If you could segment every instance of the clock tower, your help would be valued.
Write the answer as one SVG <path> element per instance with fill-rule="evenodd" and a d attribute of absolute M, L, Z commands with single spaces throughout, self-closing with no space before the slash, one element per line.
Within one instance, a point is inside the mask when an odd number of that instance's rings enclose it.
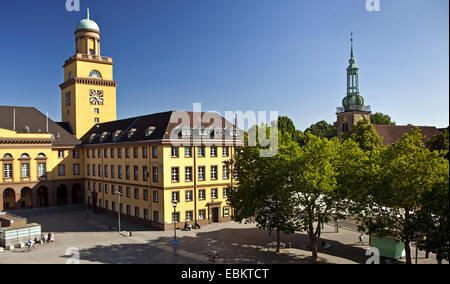
<path fill-rule="evenodd" d="M 69 123 L 76 138 L 79 139 L 91 129 L 95 124 L 112 121 L 116 120 L 116 89 L 118 82 L 113 80 L 113 63 L 112 58 L 100 55 L 100 39 L 101 33 L 98 25 L 90 19 L 89 10 L 88 8 L 86 19 L 81 20 L 78 24 L 75 33 L 75 55 L 66 60 L 64 66 L 64 83 L 60 85 L 61 91 L 62 115 L 62 122 Z"/>
<path fill-rule="evenodd" d="M 364 99 L 360 94 L 359 79 L 359 67 L 357 66 L 353 48 L 353 34 L 352 32 L 351 45 L 351 53 L 349 63 L 347 70 L 347 96 L 342 100 L 343 107 L 337 107 L 337 133 L 339 138 L 342 138 L 344 134 L 352 131 L 354 125 L 355 125 L 361 120 L 366 119 L 370 121 L 370 117 L 371 113 L 370 106 L 366 106 Z"/>

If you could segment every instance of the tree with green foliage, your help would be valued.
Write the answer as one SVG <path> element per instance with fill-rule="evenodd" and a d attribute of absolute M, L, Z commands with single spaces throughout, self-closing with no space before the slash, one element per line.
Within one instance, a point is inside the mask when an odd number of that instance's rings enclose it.
<path fill-rule="evenodd" d="M 233 167 L 240 184 L 236 187 L 230 189 L 228 196 L 228 203 L 234 210 L 233 219 L 238 222 L 255 222 L 259 228 L 271 230 L 274 229 L 277 234 L 277 251 L 280 252 L 280 232 L 289 233 L 293 233 L 295 230 L 293 219 L 294 205 L 292 196 L 287 186 L 290 173 L 288 167 L 291 157 L 300 148 L 297 143 L 292 141 L 289 134 L 282 135 L 280 131 L 279 136 L 278 152 L 276 156 L 271 158 L 263 158 L 260 154 L 261 146 L 252 147 L 248 146 L 242 147 L 232 160 L 227 163 Z M 257 127 L 256 130 L 259 131 L 264 127 Z M 267 128 L 269 132 L 274 128 Z"/>
<path fill-rule="evenodd" d="M 304 133 L 309 133 L 316 136 L 323 138 L 331 139 L 332 138 L 337 137 L 337 127 L 335 124 L 333 125 L 330 124 L 325 121 L 320 121 L 315 124 L 311 125 L 308 129 L 306 129 Z"/>
<path fill-rule="evenodd" d="M 284 116 L 278 118 L 278 128 L 281 132 L 283 134 L 287 134 L 287 133 L 291 136 L 292 140 L 296 142 L 301 146 L 304 142 L 304 137 L 303 133 L 299 130 L 296 130 L 295 126 L 293 122 L 289 117 Z"/>
<path fill-rule="evenodd" d="M 426 144 L 428 148 L 432 151 L 440 151 L 444 157 L 445 156 L 448 160 L 449 158 L 449 129 L 447 128 L 438 135 L 428 140 Z"/>
<path fill-rule="evenodd" d="M 436 181 L 431 191 L 425 192 L 421 198 L 421 202 L 422 206 L 419 211 L 417 220 L 420 230 L 424 237 L 420 242 L 420 248 L 428 253 L 434 253 L 439 264 L 442 264 L 442 260 L 446 260 L 449 261 L 449 254 L 450 222 L 449 218 L 450 214 L 449 206 L 450 202 L 448 167 L 439 167 L 443 172 L 438 175 L 442 178 Z"/>
<path fill-rule="evenodd" d="M 371 117 L 371 122 L 372 124 L 381 125 L 396 125 L 396 122 L 393 122 L 390 116 L 379 112 L 378 113 L 372 114 Z"/>
<path fill-rule="evenodd" d="M 370 201 L 360 215 L 367 230 L 380 236 L 391 234 L 405 244 L 406 259 L 407 265 L 412 263 L 410 243 L 417 239 L 417 232 L 421 231 L 420 210 L 424 208 L 423 197 L 433 190 L 437 183 L 448 177 L 448 162 L 436 152 L 432 152 L 425 148 L 422 141 L 423 137 L 418 128 L 413 128 L 410 133 L 405 134 L 401 140 L 397 142 L 395 146 L 384 148 L 378 156 L 372 156 L 375 167 L 370 176 L 371 184 L 365 184 L 369 189 L 367 193 Z"/>
<path fill-rule="evenodd" d="M 382 138 L 376 133 L 374 126 L 366 119 L 361 120 L 355 125 L 350 133 L 345 133 L 343 137 L 346 139 L 350 138 L 358 143 L 362 149 L 367 151 L 371 151 L 378 147 L 381 147 L 382 143 Z"/>
<path fill-rule="evenodd" d="M 292 169 L 292 176 L 289 180 L 292 193 L 297 205 L 295 219 L 299 230 L 308 234 L 313 261 L 317 261 L 321 230 L 322 225 L 330 221 L 341 218 L 346 212 L 346 203 L 343 198 L 343 195 L 338 190 L 336 175 L 337 175 L 334 165 L 338 158 L 336 149 L 340 148 L 340 141 L 336 138 L 330 140 L 309 134 L 306 143 L 296 154 L 293 158 Z"/>

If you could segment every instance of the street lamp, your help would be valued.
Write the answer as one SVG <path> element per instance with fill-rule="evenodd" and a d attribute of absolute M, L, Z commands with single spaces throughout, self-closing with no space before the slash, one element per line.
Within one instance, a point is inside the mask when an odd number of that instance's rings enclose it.
<path fill-rule="evenodd" d="M 174 242 L 176 242 L 176 224 L 177 222 L 176 217 L 176 213 L 177 201 L 173 201 L 174 214 L 173 214 L 174 230 Z"/>
<path fill-rule="evenodd" d="M 177 202 L 175 199 L 173 202 L 174 213 L 173 214 L 174 232 L 174 240 L 172 244 L 173 252 L 176 252 L 178 248 L 178 243 L 176 237 L 176 222 L 177 224 L 176 216 L 176 212 Z"/>
<path fill-rule="evenodd" d="M 120 234 L 121 232 L 121 221 L 120 216 L 121 218 L 120 206 L 121 202 L 120 204 L 120 199 L 122 195 L 123 194 L 119 191 L 117 194 L 118 200 L 118 229 Z"/>

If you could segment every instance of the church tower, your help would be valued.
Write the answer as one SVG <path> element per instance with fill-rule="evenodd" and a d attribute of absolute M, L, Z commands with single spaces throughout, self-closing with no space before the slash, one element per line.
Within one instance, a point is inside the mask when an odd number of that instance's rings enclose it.
<path fill-rule="evenodd" d="M 368 119 L 370 122 L 370 113 L 371 115 L 370 106 L 364 106 L 364 98 L 360 95 L 359 82 L 359 68 L 356 63 L 356 60 L 354 56 L 353 43 L 353 36 L 351 39 L 351 53 L 349 63 L 347 70 L 347 94 L 342 103 L 344 107 L 337 107 L 337 123 L 338 137 L 342 138 L 343 134 L 352 131 L 354 125 L 356 125 L 359 121 L 363 119 Z"/>
<path fill-rule="evenodd" d="M 100 41 L 101 32 L 98 25 L 90 19 L 89 9 L 87 9 L 87 14 L 86 19 L 81 20 L 78 24 L 75 31 L 75 55 L 66 60 L 64 66 L 64 83 L 60 85 L 61 91 L 62 117 L 62 122 L 69 123 L 75 136 L 79 139 L 91 129 L 95 124 L 112 121 L 116 120 L 116 86 L 119 83 L 113 80 L 113 62 L 111 57 L 101 56 Z"/>

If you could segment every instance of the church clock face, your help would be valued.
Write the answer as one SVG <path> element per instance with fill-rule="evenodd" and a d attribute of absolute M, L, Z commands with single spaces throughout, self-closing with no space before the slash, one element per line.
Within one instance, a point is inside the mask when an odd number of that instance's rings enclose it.
<path fill-rule="evenodd" d="M 89 100 L 91 105 L 103 105 L 104 100 L 103 97 L 103 91 L 97 90 L 91 90 Z"/>
<path fill-rule="evenodd" d="M 100 72 L 96 70 L 92 70 L 89 74 L 89 77 L 92 78 L 102 79 L 102 76 Z"/>

